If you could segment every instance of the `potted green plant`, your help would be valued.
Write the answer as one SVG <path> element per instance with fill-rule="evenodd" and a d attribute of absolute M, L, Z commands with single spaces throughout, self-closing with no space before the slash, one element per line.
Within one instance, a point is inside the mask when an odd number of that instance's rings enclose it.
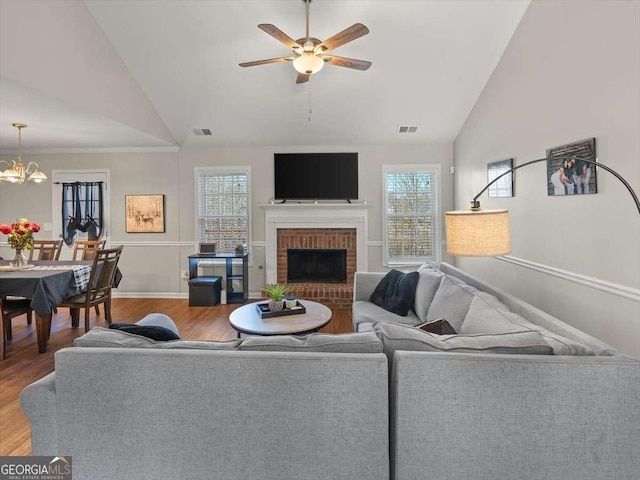
<path fill-rule="evenodd" d="M 284 306 L 284 300 L 287 295 L 291 292 L 291 288 L 285 284 L 275 283 L 271 283 L 264 286 L 263 291 L 269 300 L 268 301 L 268 305 L 271 311 L 281 311 Z"/>

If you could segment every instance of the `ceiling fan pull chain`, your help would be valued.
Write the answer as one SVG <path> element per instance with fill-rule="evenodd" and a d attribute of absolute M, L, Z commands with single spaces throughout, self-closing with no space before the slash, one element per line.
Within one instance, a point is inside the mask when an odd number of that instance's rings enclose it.
<path fill-rule="evenodd" d="M 308 119 L 309 124 L 311 121 L 311 115 L 312 111 L 311 106 L 311 98 L 310 83 L 307 83 L 308 95 L 309 114 Z"/>

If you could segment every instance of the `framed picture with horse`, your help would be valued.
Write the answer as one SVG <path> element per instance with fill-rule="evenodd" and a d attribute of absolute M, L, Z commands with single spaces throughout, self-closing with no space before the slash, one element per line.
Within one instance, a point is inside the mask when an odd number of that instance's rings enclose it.
<path fill-rule="evenodd" d="M 164 200 L 165 195 L 160 194 L 158 195 L 125 195 L 126 225 L 126 233 L 165 233 L 165 227 Z"/>

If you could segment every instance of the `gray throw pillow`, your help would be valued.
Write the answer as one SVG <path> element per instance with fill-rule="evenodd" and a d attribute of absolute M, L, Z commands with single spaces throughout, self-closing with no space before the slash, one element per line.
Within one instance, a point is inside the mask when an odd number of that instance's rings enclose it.
<path fill-rule="evenodd" d="M 77 347 L 95 347 L 118 348 L 143 348 L 166 349 L 191 349 L 214 350 L 221 350 L 236 349 L 240 343 L 240 340 L 235 340 L 223 342 L 190 341 L 184 340 L 162 341 L 156 341 L 139 335 L 131 334 L 125 331 L 115 330 L 99 327 L 95 327 L 80 337 L 75 339 L 74 344 Z"/>
<path fill-rule="evenodd" d="M 427 269 L 439 271 L 439 264 L 427 260 L 416 270 L 419 272 L 425 269 Z"/>
<path fill-rule="evenodd" d="M 441 336 L 413 328 L 390 323 L 381 322 L 374 324 L 374 330 L 382 340 L 384 351 L 390 362 L 393 357 L 393 353 L 398 350 L 413 351 L 467 353 L 527 354 L 534 355 L 552 355 L 552 349 L 538 332 L 526 331 L 511 333 L 479 335 L 447 335 Z"/>
<path fill-rule="evenodd" d="M 498 309 L 492 304 L 481 297 L 475 297 L 471 304 L 460 329 L 458 333 L 465 334 L 479 334 L 502 333 L 507 333 L 526 330 L 531 330 L 515 324 L 511 321 L 506 313 L 509 310 L 503 305 L 504 308 Z"/>
<path fill-rule="evenodd" d="M 357 333 L 341 334 L 312 334 L 301 336 L 286 335 L 266 336 L 252 336 L 245 338 L 239 346 L 239 350 L 263 351 L 276 351 L 280 352 L 291 351 L 297 351 L 341 353 L 379 353 L 383 351 L 382 343 L 374 331 Z"/>
<path fill-rule="evenodd" d="M 445 318 L 457 332 L 461 327 L 474 296 L 480 292 L 474 287 L 468 285 L 456 278 L 449 275 L 444 275 L 437 290 L 429 308 L 425 321 L 429 321 L 441 318 Z"/>
<path fill-rule="evenodd" d="M 414 303 L 414 310 L 418 318 L 424 323 L 427 319 L 428 311 L 433 300 L 440 285 L 443 275 L 440 271 L 430 268 L 421 268 L 418 271 L 419 276 L 416 288 Z"/>

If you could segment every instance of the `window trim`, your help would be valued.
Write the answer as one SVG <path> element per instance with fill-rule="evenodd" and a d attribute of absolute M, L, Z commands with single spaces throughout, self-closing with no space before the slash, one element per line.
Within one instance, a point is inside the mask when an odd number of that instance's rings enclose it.
<path fill-rule="evenodd" d="M 390 261 L 388 255 L 388 224 L 387 207 L 388 203 L 387 190 L 387 173 L 415 172 L 427 172 L 436 176 L 436 187 L 435 198 L 436 202 L 434 216 L 432 242 L 432 250 L 434 254 L 430 260 L 439 263 L 441 259 L 441 226 L 442 218 L 441 207 L 442 166 L 439 164 L 382 164 L 382 171 L 381 179 L 382 195 L 382 264 L 386 267 L 392 267 L 422 265 L 428 258 L 418 259 L 414 261 Z"/>
<path fill-rule="evenodd" d="M 194 167 L 194 245 L 195 251 L 198 251 L 200 241 L 199 236 L 200 232 L 199 227 L 199 214 L 200 204 L 199 206 L 198 183 L 199 179 L 202 174 L 245 174 L 247 178 L 247 244 L 249 248 L 249 253 L 252 253 L 252 214 L 253 210 L 251 180 L 251 166 L 209 166 L 207 167 Z M 249 266 L 252 266 L 252 255 L 249 255 Z"/>

